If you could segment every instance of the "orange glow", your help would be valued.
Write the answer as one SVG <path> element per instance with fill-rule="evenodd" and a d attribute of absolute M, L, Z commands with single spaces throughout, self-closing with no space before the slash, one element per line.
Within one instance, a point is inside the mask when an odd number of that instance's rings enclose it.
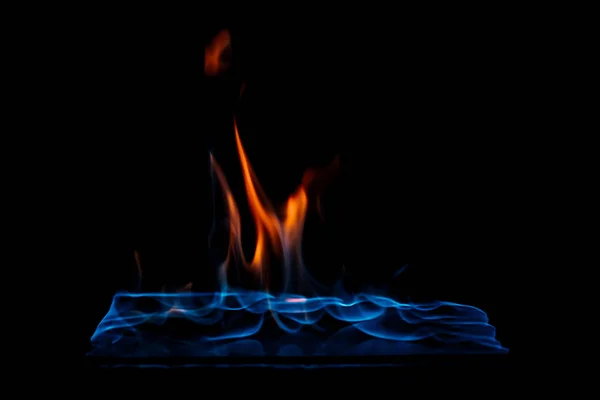
<path fill-rule="evenodd" d="M 315 204 L 316 210 L 321 217 L 324 218 L 322 204 L 322 194 L 325 189 L 335 177 L 339 171 L 340 163 L 340 157 L 336 156 L 330 164 L 324 167 L 311 169 L 307 170 L 304 175 L 302 181 L 302 185 L 310 194 L 310 196 L 315 198 Z"/>
<path fill-rule="evenodd" d="M 311 199 L 316 199 L 316 209 L 321 214 L 320 196 L 323 188 L 329 181 L 339 165 L 339 157 L 330 166 L 306 171 L 300 184 L 280 210 L 273 206 L 259 182 L 242 144 L 237 122 L 234 117 L 234 130 L 237 152 L 240 162 L 248 207 L 253 219 L 256 236 L 253 258 L 248 262 L 243 252 L 242 241 L 242 225 L 239 210 L 222 169 L 211 153 L 210 158 L 211 170 L 223 193 L 229 222 L 229 243 L 227 256 L 220 270 L 221 283 L 226 283 L 226 272 L 232 264 L 240 265 L 259 276 L 263 285 L 268 289 L 269 283 L 269 273 L 268 268 L 271 263 L 270 257 L 276 257 L 278 261 L 282 261 L 285 275 L 285 286 L 290 280 L 290 275 L 294 272 L 297 278 L 294 282 L 301 281 L 303 265 L 302 254 L 302 239 L 305 221 Z M 205 57 L 205 73 L 212 76 L 222 73 L 229 65 L 224 59 L 225 52 L 231 49 L 230 33 L 226 30 L 221 30 L 206 48 Z M 246 85 L 242 83 L 239 94 L 238 101 L 246 89 Z"/>
<path fill-rule="evenodd" d="M 229 64 L 228 62 L 224 60 L 224 56 L 227 50 L 231 48 L 231 44 L 230 35 L 228 30 L 221 30 L 205 49 L 205 74 L 209 76 L 214 76 L 223 72 L 228 68 Z"/>
<path fill-rule="evenodd" d="M 212 172 L 215 174 L 224 193 L 227 211 L 229 218 L 229 249 L 225 265 L 227 266 L 231 261 L 231 257 L 240 257 L 241 264 L 246 265 L 246 261 L 242 252 L 241 231 L 241 220 L 237 205 L 229 187 L 228 183 L 222 170 L 211 153 L 210 158 Z"/>
<path fill-rule="evenodd" d="M 236 118 L 233 121 L 237 153 L 239 157 L 248 207 L 253 218 L 256 238 L 252 260 L 248 261 L 245 256 L 242 244 L 242 222 L 240 212 L 223 170 L 211 153 L 210 166 L 212 175 L 218 183 L 223 193 L 228 221 L 229 237 L 227 255 L 219 270 L 219 278 L 222 284 L 226 284 L 228 270 L 232 265 L 241 266 L 260 277 L 265 289 L 269 289 L 268 268 L 272 261 L 281 261 L 285 272 L 284 285 L 289 284 L 292 272 L 298 277 L 294 282 L 301 282 L 303 273 L 302 240 L 306 216 L 310 206 L 316 206 L 316 210 L 321 214 L 320 198 L 323 189 L 337 171 L 339 164 L 339 156 L 327 167 L 306 170 L 301 182 L 279 210 L 273 206 L 262 187 L 252 167 L 242 143 Z M 212 76 L 225 72 L 229 65 L 224 56 L 231 46 L 230 35 L 227 30 L 221 30 L 206 48 L 205 55 L 205 74 Z M 138 274 L 138 287 L 143 277 L 139 252 L 134 250 L 134 257 Z M 190 292 L 193 286 L 191 281 L 176 292 Z M 174 305 L 168 312 L 178 313 L 185 312 L 184 308 Z M 208 238 L 209 248 L 213 237 L 215 225 L 213 220 L 213 226 Z M 289 298 L 287 302 L 305 302 L 306 298 Z M 245 91 L 246 85 L 242 82 L 239 93 L 238 101 Z M 163 286 L 160 292 L 165 292 L 167 288 Z M 269 260 L 273 256 L 278 260 Z"/>
<path fill-rule="evenodd" d="M 237 148 L 240 159 L 250 210 L 254 218 L 256 226 L 257 242 L 254 258 L 251 263 L 252 268 L 256 269 L 260 268 L 262 263 L 265 262 L 267 247 L 270 243 L 271 249 L 278 253 L 282 250 L 280 246 L 284 244 L 281 227 L 281 222 L 275 213 L 273 208 L 263 190 L 248 160 L 240 139 L 237 123 L 234 120 L 234 126 Z M 264 234 L 268 235 L 269 243 Z"/>
<path fill-rule="evenodd" d="M 318 198 L 320 187 L 329 177 L 331 171 L 336 168 L 339 162 L 337 158 L 332 165 L 326 168 L 308 170 L 304 175 L 302 182 L 290 196 L 283 206 L 281 212 L 277 212 L 262 188 L 244 149 L 238 129 L 237 122 L 234 118 L 234 129 L 237 152 L 239 157 L 249 209 L 253 218 L 256 235 L 254 254 L 250 263 L 245 259 L 242 249 L 242 228 L 239 210 L 228 184 L 225 175 L 213 156 L 210 156 L 211 168 L 223 192 L 229 220 L 229 251 L 223 267 L 228 269 L 233 259 L 248 269 L 260 275 L 264 285 L 268 286 L 267 274 L 270 263 L 269 256 L 277 256 L 283 263 L 286 275 L 296 272 L 301 274 L 303 266 L 302 257 L 302 239 L 305 220 L 309 204 L 309 191 Z"/>

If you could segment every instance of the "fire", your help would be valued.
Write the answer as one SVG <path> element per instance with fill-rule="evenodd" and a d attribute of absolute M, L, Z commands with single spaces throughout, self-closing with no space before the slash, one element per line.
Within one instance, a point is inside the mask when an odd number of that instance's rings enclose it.
<path fill-rule="evenodd" d="M 205 67 L 204 65 L 205 74 L 209 76 L 214 76 L 220 74 L 228 68 L 229 64 L 226 60 L 224 60 L 226 53 L 231 47 L 230 35 L 228 30 L 221 30 L 205 49 Z"/>
<path fill-rule="evenodd" d="M 257 243 L 254 258 L 251 263 L 251 267 L 255 269 L 259 268 L 265 260 L 266 254 L 267 240 L 265 236 L 268 236 L 272 249 L 276 252 L 280 252 L 280 246 L 285 244 L 286 242 L 283 236 L 281 223 L 263 190 L 248 160 L 241 141 L 236 121 L 234 121 L 234 127 L 237 149 L 242 167 L 243 175 L 250 208 L 256 225 Z"/>
<path fill-rule="evenodd" d="M 241 166 L 248 205 L 253 218 L 256 232 L 256 241 L 252 261 L 247 261 L 242 251 L 241 226 L 241 219 L 237 204 L 230 189 L 226 178 L 220 166 L 211 154 L 210 160 L 213 172 L 219 183 L 224 195 L 227 212 L 229 216 L 229 249 L 224 268 L 228 268 L 233 260 L 237 261 L 249 270 L 258 274 L 263 278 L 263 283 L 267 284 L 267 269 L 270 262 L 270 255 L 278 256 L 282 260 L 286 275 L 292 274 L 292 268 L 301 273 L 302 264 L 302 236 L 309 203 L 308 193 L 313 182 L 320 182 L 314 178 L 321 175 L 315 170 L 309 170 L 305 173 L 303 181 L 289 197 L 279 212 L 275 209 L 262 187 L 254 171 L 243 146 L 238 128 L 237 121 L 234 120 L 234 128 L 237 150 Z"/>
<path fill-rule="evenodd" d="M 235 116 L 233 130 L 249 209 L 253 218 L 256 238 L 252 260 L 246 260 L 242 246 L 242 222 L 238 206 L 222 169 L 211 153 L 210 163 L 214 183 L 218 183 L 223 192 L 229 227 L 229 244 L 225 259 L 220 269 L 221 292 L 193 293 L 191 282 L 173 293 L 168 293 L 165 285 L 159 293 L 117 293 L 108 312 L 98 326 L 91 338 L 93 349 L 88 355 L 107 357 L 139 358 L 173 356 L 284 356 L 323 356 L 406 355 L 415 351 L 419 354 L 431 354 L 426 343 L 433 343 L 435 355 L 447 349 L 455 354 L 463 349 L 456 346 L 464 344 L 466 352 L 504 353 L 508 351 L 495 339 L 495 328 L 488 323 L 488 316 L 477 308 L 449 302 L 401 303 L 391 298 L 365 293 L 353 295 L 344 292 L 324 295 L 303 284 L 302 239 L 306 217 L 313 205 L 321 216 L 320 195 L 339 167 L 340 160 L 337 156 L 328 167 L 307 170 L 301 181 L 280 208 L 272 204 L 259 182 L 243 146 Z M 220 58 L 229 45 L 229 33 L 223 30 L 206 50 L 205 70 L 208 76 L 218 74 L 228 66 Z M 231 266 L 242 266 L 259 277 L 265 291 L 241 288 L 229 292 L 226 273 Z M 211 329 L 190 332 L 166 331 L 176 336 L 172 337 L 156 329 L 172 318 L 182 319 Z M 284 286 L 281 294 L 272 288 L 268 272 L 275 264 L 270 261 L 284 261 Z M 141 281 L 143 260 L 136 249 L 133 257 Z M 265 324 L 268 312 L 281 330 L 273 333 L 274 324 Z M 311 346 L 305 346 L 306 334 L 310 334 Z M 240 97 L 246 87 L 242 84 Z"/>
<path fill-rule="evenodd" d="M 253 219 L 256 237 L 252 259 L 247 260 L 242 249 L 242 224 L 239 210 L 224 173 L 211 153 L 210 158 L 211 169 L 223 193 L 229 221 L 229 243 L 227 255 L 221 268 L 219 277 L 222 283 L 226 282 L 227 270 L 233 265 L 240 265 L 258 276 L 265 288 L 269 288 L 269 267 L 276 261 L 282 262 L 286 287 L 289 282 L 301 282 L 303 269 L 302 250 L 302 238 L 306 216 L 310 205 L 309 199 L 316 199 L 316 209 L 321 215 L 320 194 L 324 185 L 333 175 L 339 165 L 339 157 L 328 167 L 306 171 L 300 184 L 283 205 L 281 209 L 274 207 L 262 187 L 254 171 L 243 146 L 236 119 L 234 117 L 233 125 L 237 152 L 240 162 L 248 206 Z M 223 59 L 226 51 L 230 49 L 231 43 L 229 30 L 221 30 L 206 48 L 205 57 L 205 73 L 212 76 L 221 73 L 229 66 Z M 246 85 L 242 82 L 239 97 L 243 94 Z M 296 271 L 295 280 L 290 276 Z"/>

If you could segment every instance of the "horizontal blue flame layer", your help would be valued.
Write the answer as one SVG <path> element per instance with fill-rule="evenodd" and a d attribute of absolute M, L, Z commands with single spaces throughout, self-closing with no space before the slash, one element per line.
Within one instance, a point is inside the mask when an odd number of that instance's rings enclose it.
<path fill-rule="evenodd" d="M 89 355 L 127 357 L 191 356 L 292 356 L 387 355 L 445 353 L 488 353 L 507 352 L 495 338 L 495 328 L 489 324 L 487 314 L 475 307 L 447 302 L 416 304 L 401 303 L 386 297 L 366 294 L 355 295 L 348 299 L 329 297 L 307 298 L 287 295 L 275 296 L 269 293 L 254 291 L 239 291 L 227 293 L 120 293 L 115 296 L 109 311 L 97 328 L 91 339 L 93 349 Z"/>

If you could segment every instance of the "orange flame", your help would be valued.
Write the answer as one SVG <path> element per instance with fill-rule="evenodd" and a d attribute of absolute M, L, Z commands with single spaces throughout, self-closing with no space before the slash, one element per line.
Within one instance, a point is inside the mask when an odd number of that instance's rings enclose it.
<path fill-rule="evenodd" d="M 231 43 L 229 31 L 225 29 L 217 34 L 211 42 L 205 49 L 205 67 L 204 65 L 205 74 L 209 76 L 215 76 L 225 71 L 230 64 L 224 59 L 227 51 L 231 49 Z"/>
<path fill-rule="evenodd" d="M 241 229 L 241 221 L 239 211 L 228 184 L 225 175 L 213 156 L 210 157 L 212 170 L 217 179 L 224 194 L 227 212 L 229 217 L 229 251 L 223 267 L 228 268 L 233 258 L 249 270 L 259 274 L 263 279 L 263 283 L 268 287 L 267 270 L 269 263 L 269 255 L 275 255 L 282 259 L 287 279 L 295 271 L 301 279 L 303 266 L 302 255 L 302 238 L 309 202 L 308 191 L 318 195 L 319 186 L 331 175 L 331 171 L 336 168 L 339 163 L 339 158 L 335 159 L 331 166 L 325 168 L 308 170 L 304 175 L 302 182 L 294 192 L 289 197 L 283 208 L 281 213 L 277 213 L 260 184 L 244 150 L 236 121 L 234 119 L 234 128 L 237 150 L 240 161 L 249 209 L 252 215 L 256 231 L 256 240 L 253 258 L 250 262 L 246 261 L 242 250 Z"/>
<path fill-rule="evenodd" d="M 237 122 L 234 117 L 234 128 L 237 151 L 240 160 L 249 207 L 255 223 L 256 233 L 256 241 L 254 255 L 251 262 L 246 261 L 242 245 L 242 227 L 240 213 L 223 171 L 211 153 L 210 156 L 211 172 L 218 182 L 224 194 L 229 224 L 229 244 L 226 258 L 220 270 L 220 280 L 225 283 L 227 270 L 233 261 L 260 275 L 264 284 L 268 286 L 268 281 L 265 277 L 269 254 L 273 254 L 282 258 L 286 276 L 289 280 L 293 267 L 299 273 L 298 277 L 302 278 L 302 238 L 305 220 L 309 204 L 309 194 L 317 199 L 317 209 L 321 215 L 320 193 L 324 186 L 333 176 L 339 166 L 339 156 L 328 167 L 307 170 L 298 188 L 289 197 L 283 208 L 283 212 L 278 214 L 262 188 L 244 150 L 238 130 Z M 229 32 L 222 29 L 206 48 L 205 55 L 205 73 L 212 76 L 222 73 L 228 66 L 228 62 L 224 61 L 224 55 L 231 45 Z M 138 251 L 134 249 L 134 256 L 138 277 L 138 289 L 140 288 L 142 277 L 141 257 Z M 192 281 L 178 290 L 178 292 L 188 292 L 192 290 Z M 186 311 L 175 305 L 168 311 L 177 313 Z M 289 298 L 288 302 L 304 302 L 306 298 Z M 242 82 L 238 99 L 242 96 L 246 87 Z M 208 242 L 210 248 L 212 230 Z M 163 285 L 162 292 L 167 289 Z"/>
<path fill-rule="evenodd" d="M 219 183 L 225 195 L 226 206 L 229 219 L 229 248 L 225 265 L 229 265 L 232 257 L 240 257 L 240 261 L 243 265 L 247 264 L 242 251 L 241 232 L 241 220 L 237 205 L 229 187 L 228 183 L 222 170 L 211 153 L 210 158 L 211 166 L 213 174 L 217 177 Z"/>
<path fill-rule="evenodd" d="M 242 228 L 239 210 L 222 170 L 211 153 L 210 158 L 211 168 L 224 194 L 227 213 L 229 218 L 229 243 L 227 256 L 220 270 L 221 283 L 226 283 L 226 272 L 233 261 L 259 275 L 267 290 L 269 285 L 268 272 L 269 256 L 274 255 L 283 261 L 286 284 L 290 281 L 292 272 L 297 272 L 297 278 L 302 278 L 302 238 L 305 220 L 309 204 L 309 194 L 316 199 L 317 210 L 322 217 L 320 198 L 321 190 L 331 178 L 339 165 L 339 157 L 328 167 L 306 171 L 300 185 L 289 197 L 280 213 L 276 211 L 262 188 L 250 163 L 241 141 L 236 119 L 234 117 L 234 129 L 237 151 L 240 161 L 249 209 L 253 217 L 256 233 L 256 240 L 253 258 L 249 263 L 244 256 L 242 245 Z M 205 56 L 205 74 L 216 75 L 223 72 L 229 64 L 223 60 L 226 51 L 231 50 L 230 33 L 226 30 L 221 30 L 206 49 Z M 246 87 L 242 82 L 238 99 L 240 99 Z"/>

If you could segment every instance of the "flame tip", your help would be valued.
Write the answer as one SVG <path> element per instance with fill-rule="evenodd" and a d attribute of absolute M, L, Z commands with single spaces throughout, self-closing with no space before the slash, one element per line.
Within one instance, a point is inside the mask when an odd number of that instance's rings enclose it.
<path fill-rule="evenodd" d="M 218 32 L 212 40 L 205 48 L 205 63 L 204 70 L 206 75 L 211 76 L 215 76 L 224 72 L 229 66 L 230 62 L 223 60 L 223 57 L 226 53 L 226 51 L 231 50 L 231 37 L 228 29 L 223 29 Z"/>

